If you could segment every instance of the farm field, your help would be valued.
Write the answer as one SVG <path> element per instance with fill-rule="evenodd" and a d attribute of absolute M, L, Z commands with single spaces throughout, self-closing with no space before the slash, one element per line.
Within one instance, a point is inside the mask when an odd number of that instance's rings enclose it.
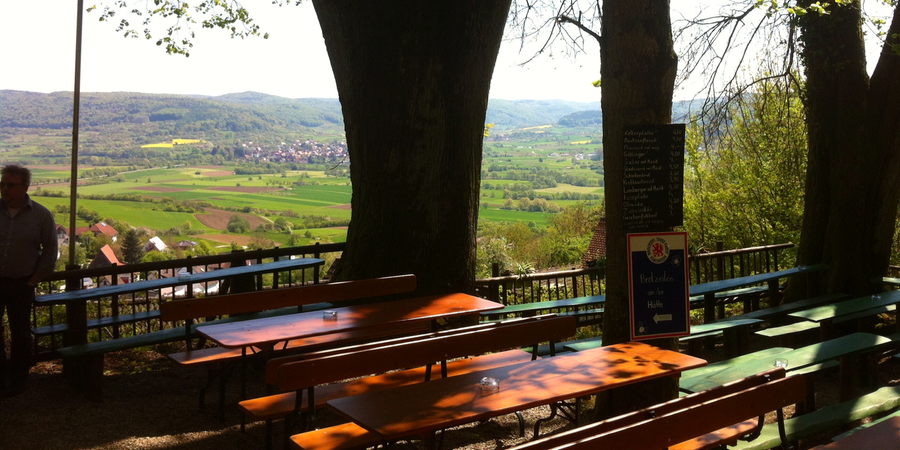
<path fill-rule="evenodd" d="M 80 174 L 93 170 L 93 179 L 79 179 L 77 206 L 96 212 L 99 216 L 162 232 L 179 227 L 189 229 L 191 240 L 204 239 L 218 245 L 234 243 L 245 245 L 254 239 L 266 239 L 283 245 L 293 237 L 285 231 L 227 233 L 228 220 L 235 214 L 244 217 L 254 229 L 261 225 L 271 225 L 281 217 L 292 224 L 294 242 L 309 243 L 319 240 L 341 242 L 346 239 L 346 226 L 306 229 L 304 219 L 341 221 L 344 226 L 350 218 L 350 201 L 353 191 L 348 177 L 327 175 L 322 171 L 290 170 L 275 174 L 238 175 L 233 166 L 213 165 L 193 165 L 145 168 L 82 165 L 78 168 Z M 479 212 L 480 221 L 520 221 L 545 227 L 550 216 L 547 212 L 500 209 L 506 202 L 504 192 L 530 190 L 536 196 L 551 195 L 556 206 L 565 207 L 583 200 L 572 200 L 568 194 L 602 196 L 600 161 L 591 161 L 591 155 L 599 151 L 597 130 L 542 126 L 516 130 L 499 131 L 508 135 L 500 140 L 485 142 L 482 189 Z M 70 166 L 39 164 L 30 166 L 35 176 L 31 194 L 55 212 L 58 223 L 69 226 L 69 201 L 66 197 L 40 196 L 41 191 L 69 192 Z M 527 174 L 536 171 L 565 180 L 552 187 L 537 186 L 526 177 L 509 175 L 515 172 Z M 208 205 L 205 212 L 184 212 L 177 205 L 189 205 L 193 203 Z M 87 226 L 80 218 L 75 226 Z M 135 196 L 152 201 L 134 201 Z M 114 197 L 130 197 L 127 202 Z M 579 185 L 572 184 L 570 180 L 580 180 Z"/>

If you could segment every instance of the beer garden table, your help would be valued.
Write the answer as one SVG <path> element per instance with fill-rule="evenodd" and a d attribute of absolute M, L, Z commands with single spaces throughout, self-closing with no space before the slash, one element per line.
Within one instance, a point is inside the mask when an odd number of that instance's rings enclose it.
<path fill-rule="evenodd" d="M 706 360 L 636 342 L 628 342 L 462 375 L 432 381 L 332 400 L 327 403 L 329 408 L 360 426 L 383 437 L 385 441 L 431 432 L 463 424 L 594 394 L 609 389 L 667 376 L 678 377 L 682 371 L 706 365 Z M 492 392 L 481 392 L 481 381 L 485 376 L 499 380 L 499 390 Z"/>
<path fill-rule="evenodd" d="M 471 315 L 477 318 L 480 312 L 503 308 L 503 304 L 461 293 L 449 294 L 341 307 L 326 311 L 315 311 L 197 327 L 197 333 L 226 348 L 242 348 L 243 363 L 241 372 L 242 386 L 246 385 L 246 363 L 247 349 L 253 347 L 260 348 L 265 353 L 271 352 L 275 345 L 293 340 L 387 325 L 431 320 L 433 329 L 438 321 L 455 317 Z M 242 399 L 247 396 L 242 389 Z"/>

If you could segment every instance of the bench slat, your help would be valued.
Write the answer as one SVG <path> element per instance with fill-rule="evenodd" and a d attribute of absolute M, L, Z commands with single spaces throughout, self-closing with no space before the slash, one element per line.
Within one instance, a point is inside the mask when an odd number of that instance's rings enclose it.
<path fill-rule="evenodd" d="M 174 321 L 231 314 L 238 314 L 294 306 L 299 306 L 324 302 L 333 302 L 411 292 L 416 289 L 416 275 L 401 275 L 391 277 L 308 285 L 243 293 L 177 300 L 170 301 L 161 305 L 162 319 L 166 321 Z"/>
<path fill-rule="evenodd" d="M 515 450 L 546 450 L 577 441 L 602 434 L 643 422 L 654 417 L 661 417 L 673 412 L 699 405 L 736 393 L 768 383 L 772 380 L 778 380 L 784 378 L 784 369 L 778 368 L 758 374 L 715 388 L 693 394 L 609 419 L 538 439 L 515 447 Z M 653 448 L 627 445 L 620 447 L 595 447 L 598 448 Z M 661 446 L 655 446 L 655 448 L 665 448 L 677 442 L 670 442 Z M 736 419 L 736 424 L 744 419 Z"/>
<path fill-rule="evenodd" d="M 419 367 L 385 374 L 355 379 L 350 381 L 319 386 L 315 390 L 315 405 L 317 409 L 325 406 L 328 400 L 407 385 L 425 381 L 426 367 Z M 269 420 L 283 418 L 294 411 L 296 404 L 296 392 L 292 391 L 243 401 L 239 402 L 239 408 L 255 420 Z M 524 362 L 531 360 L 531 354 L 521 350 L 510 350 L 508 351 L 457 360 L 448 363 L 448 377 Z M 432 365 L 432 378 L 441 378 L 441 371 L 439 365 Z M 309 410 L 306 403 L 301 406 L 303 411 Z"/>
<path fill-rule="evenodd" d="M 340 450 L 363 449 L 380 444 L 381 438 L 377 433 L 373 433 L 351 422 L 291 436 L 291 442 L 292 448 L 304 450 Z"/>
<path fill-rule="evenodd" d="M 813 412 L 789 419 L 785 421 L 786 434 L 789 440 L 794 441 L 815 435 L 870 416 L 895 409 L 900 407 L 900 386 L 891 386 L 882 388 L 872 393 L 834 405 L 827 406 Z M 764 427 L 760 437 L 752 442 L 738 442 L 736 446 L 729 450 L 765 450 L 773 448 L 779 445 L 779 439 L 776 433 L 770 427 Z"/>
<path fill-rule="evenodd" d="M 559 341 L 575 334 L 576 320 L 571 317 L 546 316 L 501 327 L 494 327 L 446 337 L 442 336 L 413 342 L 308 360 L 298 361 L 282 365 L 278 369 L 278 388 L 283 391 L 295 390 L 348 378 L 393 370 L 418 366 L 430 362 L 520 347 L 525 342 Z"/>
<path fill-rule="evenodd" d="M 792 404 L 804 402 L 806 386 L 804 377 L 789 377 L 773 381 L 728 395 L 710 400 L 700 405 L 691 406 L 637 423 L 573 441 L 563 441 L 556 449 L 582 450 L 604 448 L 665 448 L 744 421 L 749 417 L 756 417 Z"/>

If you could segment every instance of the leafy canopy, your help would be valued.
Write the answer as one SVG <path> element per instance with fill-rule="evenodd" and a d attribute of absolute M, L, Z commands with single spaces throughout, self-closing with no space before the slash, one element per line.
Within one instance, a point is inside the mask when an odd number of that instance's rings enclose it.
<path fill-rule="evenodd" d="M 112 21 L 119 16 L 126 16 L 120 18 L 116 31 L 123 32 L 125 37 L 137 38 L 141 36 L 151 41 L 157 33 L 151 29 L 151 22 L 163 22 L 163 26 L 167 28 L 163 37 L 157 38 L 156 46 L 165 46 L 167 54 L 180 54 L 188 57 L 195 33 L 192 28 L 199 23 L 202 28 L 209 29 L 219 28 L 229 31 L 232 38 L 243 38 L 257 36 L 267 39 L 269 34 L 260 30 L 259 25 L 255 23 L 248 10 L 239 2 L 232 0 L 206 0 L 193 5 L 181 0 L 152 0 L 152 4 L 148 1 L 115 0 L 112 4 L 103 6 L 99 21 Z M 282 6 L 291 4 L 299 5 L 302 0 L 271 0 L 272 5 Z M 140 31 L 132 24 L 132 20 L 144 28 Z M 97 6 L 88 7 L 88 12 L 95 10 Z"/>

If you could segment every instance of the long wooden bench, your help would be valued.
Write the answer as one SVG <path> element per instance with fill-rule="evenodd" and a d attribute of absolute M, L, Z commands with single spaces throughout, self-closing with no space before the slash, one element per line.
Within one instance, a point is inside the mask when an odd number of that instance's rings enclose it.
<path fill-rule="evenodd" d="M 276 311 L 280 313 L 300 312 L 304 306 L 400 294 L 414 291 L 416 287 L 415 274 L 311 285 L 235 294 L 177 300 L 165 303 L 160 307 L 162 320 L 174 322 L 184 321 L 183 336 L 188 347 L 187 351 L 170 354 L 169 358 L 180 366 L 204 366 L 210 371 L 207 383 L 200 391 L 200 407 L 204 405 L 205 393 L 217 376 L 222 374 L 223 364 L 241 360 L 243 353 L 241 349 L 231 349 L 216 347 L 192 349 L 191 340 L 197 319 L 231 316 L 232 321 L 260 317 L 260 311 Z M 292 341 L 279 348 L 283 351 L 313 351 L 337 345 L 343 345 L 405 334 L 425 332 L 430 326 L 426 323 L 405 323 L 392 326 L 332 334 Z M 220 406 L 224 404 L 224 376 L 219 376 L 220 384 L 219 396 Z"/>
<path fill-rule="evenodd" d="M 765 415 L 772 411 L 777 411 L 778 423 L 776 428 L 783 431 L 784 418 L 782 408 L 804 401 L 805 377 L 784 377 L 784 369 L 776 368 L 765 372 L 715 388 L 690 395 L 561 433 L 549 436 L 515 447 L 515 450 L 574 449 L 595 449 L 599 448 L 653 450 L 663 448 L 674 450 L 704 450 L 735 443 L 740 438 L 751 437 L 765 426 Z"/>
<path fill-rule="evenodd" d="M 283 393 L 240 402 L 239 406 L 250 419 L 267 421 L 267 443 L 271 442 L 271 420 L 284 418 L 286 444 L 289 434 L 291 414 L 304 412 L 314 421 L 315 411 L 331 399 L 427 381 L 432 377 L 432 365 L 439 361 L 441 378 L 490 368 L 536 358 L 536 354 L 528 354 L 517 349 L 523 346 L 545 341 L 554 342 L 574 336 L 576 329 L 576 318 L 546 315 L 500 322 L 486 323 L 458 329 L 426 334 L 419 338 L 388 341 L 383 345 L 371 344 L 328 351 L 316 354 L 272 359 L 267 365 L 267 378 L 271 377 Z M 328 428 L 314 432 L 316 436 L 327 440 L 336 430 Z M 379 436 L 367 434 L 366 442 Z M 309 439 L 319 439 L 308 434 Z"/>

